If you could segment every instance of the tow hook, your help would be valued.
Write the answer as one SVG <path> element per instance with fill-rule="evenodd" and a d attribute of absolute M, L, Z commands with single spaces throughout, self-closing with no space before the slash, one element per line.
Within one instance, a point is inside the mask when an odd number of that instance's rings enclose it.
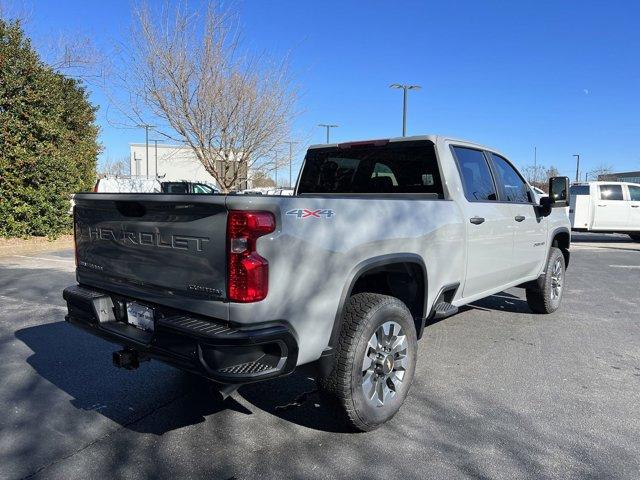
<path fill-rule="evenodd" d="M 119 351 L 113 352 L 112 359 L 113 365 L 119 368 L 124 368 L 128 370 L 132 370 L 136 369 L 140 366 L 140 362 L 150 360 L 148 356 L 142 354 L 136 350 L 130 348 L 126 348 Z"/>

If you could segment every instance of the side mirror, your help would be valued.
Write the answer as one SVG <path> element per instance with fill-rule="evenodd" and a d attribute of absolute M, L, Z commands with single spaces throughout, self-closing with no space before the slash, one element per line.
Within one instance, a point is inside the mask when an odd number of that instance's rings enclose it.
<path fill-rule="evenodd" d="M 549 197 L 551 201 L 551 208 L 567 207 L 568 205 L 569 181 L 568 177 L 551 177 L 549 180 Z"/>
<path fill-rule="evenodd" d="M 540 198 L 539 213 L 543 216 L 549 216 L 553 208 L 567 207 L 568 203 L 569 181 L 568 177 L 551 177 L 549 180 L 549 195 Z"/>

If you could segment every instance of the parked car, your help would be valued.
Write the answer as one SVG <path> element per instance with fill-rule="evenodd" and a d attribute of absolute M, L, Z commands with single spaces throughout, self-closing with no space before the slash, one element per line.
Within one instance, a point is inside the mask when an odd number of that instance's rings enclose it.
<path fill-rule="evenodd" d="M 575 183 L 570 188 L 570 218 L 573 231 L 599 232 L 604 233 L 626 233 L 635 241 L 640 241 L 640 184 L 627 183 L 621 182 L 598 181 L 594 182 Z"/>
<path fill-rule="evenodd" d="M 161 183 L 161 190 L 163 193 L 186 194 L 214 194 L 219 192 L 214 186 L 199 182 L 183 181 L 167 181 Z"/>
<path fill-rule="evenodd" d="M 564 272 L 569 261 L 570 223 L 561 208 L 567 204 L 568 178 L 558 177 L 550 179 L 550 195 L 537 202 L 530 186 L 507 158 L 496 150 L 473 143 L 433 135 L 310 147 L 306 155 L 294 196 L 203 195 L 199 196 L 77 194 L 74 220 L 78 284 L 64 289 L 70 323 L 125 347 L 113 356 L 115 366 L 135 369 L 143 359 L 155 358 L 218 382 L 225 394 L 242 384 L 280 377 L 307 363 L 316 366 L 318 385 L 350 425 L 359 430 L 371 430 L 395 415 L 407 396 L 415 371 L 418 341 L 429 323 L 456 313 L 461 306 L 511 287 L 522 287 L 533 312 L 551 313 L 559 307 L 564 291 Z"/>

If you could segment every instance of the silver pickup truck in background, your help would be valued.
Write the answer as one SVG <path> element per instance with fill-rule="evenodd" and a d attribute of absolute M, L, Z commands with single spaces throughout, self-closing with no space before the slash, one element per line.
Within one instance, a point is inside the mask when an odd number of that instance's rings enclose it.
<path fill-rule="evenodd" d="M 307 151 L 294 196 L 84 193 L 76 195 L 74 218 L 78 285 L 65 288 L 69 322 L 125 347 L 113 355 L 115 365 L 135 369 L 142 359 L 155 358 L 213 380 L 226 392 L 238 385 L 286 375 L 302 364 L 316 364 L 318 385 L 354 429 L 369 430 L 390 419 L 402 405 L 414 376 L 418 341 L 428 323 L 455 314 L 460 306 L 515 286 L 525 287 L 528 303 L 534 312 L 549 313 L 558 308 L 564 289 L 564 271 L 569 261 L 570 225 L 562 207 L 567 207 L 568 179 L 562 176 L 550 179 L 550 195 L 537 200 L 530 186 L 506 157 L 495 150 L 464 141 L 431 135 L 316 146 Z"/>

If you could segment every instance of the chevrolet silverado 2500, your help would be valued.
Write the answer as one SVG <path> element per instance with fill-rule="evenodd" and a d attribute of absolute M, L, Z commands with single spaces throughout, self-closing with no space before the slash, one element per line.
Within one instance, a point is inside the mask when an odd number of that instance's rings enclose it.
<path fill-rule="evenodd" d="M 537 200 L 530 186 L 506 157 L 495 150 L 472 143 L 436 136 L 411 137 L 316 146 L 307 151 L 294 196 L 84 193 L 76 195 L 74 218 L 78 284 L 65 289 L 69 322 L 124 347 L 112 359 L 118 367 L 135 368 L 142 359 L 155 358 L 213 380 L 223 388 L 282 376 L 305 364 L 316 364 L 319 388 L 339 407 L 346 421 L 358 430 L 370 430 L 391 418 L 403 403 L 414 375 L 418 341 L 428 323 L 455 314 L 460 306 L 515 286 L 524 287 L 532 311 L 549 314 L 558 308 L 564 289 L 564 272 L 569 260 L 570 224 L 562 208 L 567 206 L 568 178 L 558 177 L 550 179 L 550 195 Z"/>

